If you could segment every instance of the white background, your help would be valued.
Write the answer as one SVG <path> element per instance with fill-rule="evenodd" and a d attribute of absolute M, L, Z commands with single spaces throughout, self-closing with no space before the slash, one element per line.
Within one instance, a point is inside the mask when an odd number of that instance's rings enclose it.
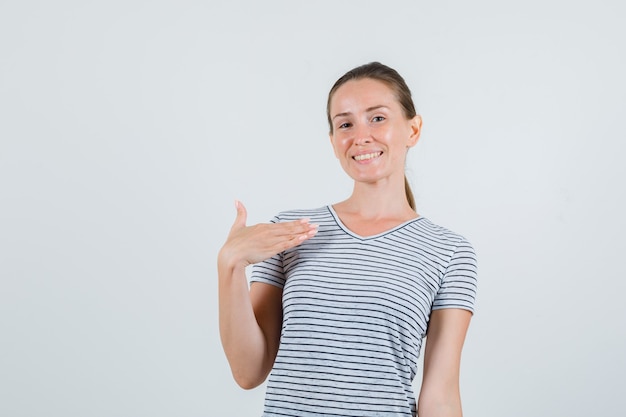
<path fill-rule="evenodd" d="M 479 255 L 479 298 L 464 350 L 461 383 L 466 417 L 539 416 L 623 416 L 626 331 L 624 255 L 626 68 L 623 2 L 616 1 L 281 1 L 3 1 L 0 9 L 0 416 L 260 416 L 264 387 L 244 392 L 233 382 L 218 338 L 215 258 L 234 217 L 234 198 L 247 204 L 251 223 L 267 221 L 280 210 L 316 207 L 346 198 L 352 187 L 329 147 L 324 109 L 327 92 L 335 79 L 353 67 L 376 59 L 399 70 L 412 89 L 425 125 L 420 143 L 411 151 L 407 168 L 421 214 L 469 238 Z"/>

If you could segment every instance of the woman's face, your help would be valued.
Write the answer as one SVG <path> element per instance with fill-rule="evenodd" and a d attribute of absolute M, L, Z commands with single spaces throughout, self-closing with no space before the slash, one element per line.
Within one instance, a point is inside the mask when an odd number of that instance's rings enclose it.
<path fill-rule="evenodd" d="M 412 119 L 407 119 L 392 89 L 382 82 L 374 79 L 365 78 L 348 81 L 337 89 L 331 98 L 330 109 L 332 128 L 330 138 L 336 156 L 340 161 L 343 168 L 356 182 L 377 183 L 383 181 L 404 181 L 404 169 L 407 150 L 416 144 L 419 137 L 421 126 L 421 119 L 418 115 Z"/>

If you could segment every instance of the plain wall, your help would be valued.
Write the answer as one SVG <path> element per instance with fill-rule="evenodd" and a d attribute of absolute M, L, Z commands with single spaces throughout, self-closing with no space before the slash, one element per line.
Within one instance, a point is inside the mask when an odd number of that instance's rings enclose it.
<path fill-rule="evenodd" d="M 2 1 L 0 14 L 0 416 L 260 416 L 265 388 L 243 392 L 233 381 L 218 337 L 216 257 L 234 218 L 234 198 L 246 203 L 250 223 L 267 221 L 280 210 L 316 207 L 346 199 L 352 186 L 329 147 L 325 117 L 326 93 L 336 78 L 353 67 L 376 59 L 399 70 L 412 89 L 425 125 L 420 142 L 410 153 L 407 168 L 421 214 L 469 238 L 479 256 L 479 294 L 463 355 L 461 386 L 466 417 L 607 416 L 623 414 L 626 335 L 625 275 L 620 260 L 624 253 L 626 73 L 624 7 L 619 1 L 327 1 L 126 1 L 88 2 Z"/>

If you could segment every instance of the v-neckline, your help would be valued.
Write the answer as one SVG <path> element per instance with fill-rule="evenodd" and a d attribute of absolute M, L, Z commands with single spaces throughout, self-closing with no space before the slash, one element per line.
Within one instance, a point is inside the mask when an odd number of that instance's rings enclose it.
<path fill-rule="evenodd" d="M 333 205 L 328 205 L 327 207 L 329 211 L 335 220 L 337 224 L 343 231 L 352 236 L 360 240 L 370 240 L 375 239 L 393 232 L 404 227 L 409 224 L 419 220 L 423 219 L 423 216 L 419 215 L 416 217 L 403 222 L 391 228 L 376 234 L 364 236 L 356 233 L 346 226 L 341 219 L 332 206 Z"/>

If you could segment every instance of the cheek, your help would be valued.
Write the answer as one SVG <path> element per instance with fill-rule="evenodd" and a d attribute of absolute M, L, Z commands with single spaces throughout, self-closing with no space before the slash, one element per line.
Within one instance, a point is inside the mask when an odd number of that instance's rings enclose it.
<path fill-rule="evenodd" d="M 339 158 L 341 153 L 341 142 L 336 138 L 331 137 L 331 145 L 333 149 L 334 154 L 336 158 Z"/>
<path fill-rule="evenodd" d="M 350 145 L 350 141 L 347 137 L 335 136 L 335 137 L 331 142 L 336 153 L 346 150 Z"/>
<path fill-rule="evenodd" d="M 382 139 L 384 138 L 387 139 L 394 137 L 397 133 L 397 129 L 393 126 L 389 124 L 383 125 L 373 125 L 370 129 L 370 133 L 376 137 Z"/>
<path fill-rule="evenodd" d="M 398 146 L 406 147 L 409 141 L 410 136 L 409 132 L 404 129 L 396 127 L 390 127 L 383 132 L 380 132 L 380 137 L 385 139 L 386 142 L 391 145 Z"/>

